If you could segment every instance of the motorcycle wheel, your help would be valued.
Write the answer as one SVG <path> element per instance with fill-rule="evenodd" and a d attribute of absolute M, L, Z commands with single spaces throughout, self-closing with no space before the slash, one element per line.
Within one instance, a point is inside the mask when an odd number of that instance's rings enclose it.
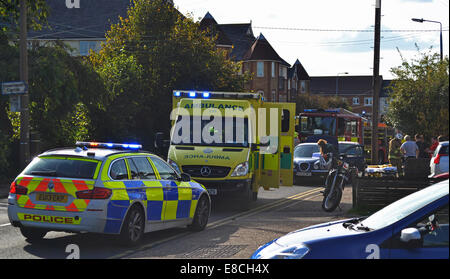
<path fill-rule="evenodd" d="M 335 210 L 338 206 L 340 203 L 342 196 L 342 185 L 339 184 L 342 184 L 343 182 L 341 177 L 338 182 L 336 180 L 336 184 L 332 193 L 330 193 L 331 185 L 327 185 L 327 187 L 325 190 L 324 197 L 322 203 L 322 209 L 327 212 L 331 212 Z M 340 188 L 339 185 L 341 186 Z"/>

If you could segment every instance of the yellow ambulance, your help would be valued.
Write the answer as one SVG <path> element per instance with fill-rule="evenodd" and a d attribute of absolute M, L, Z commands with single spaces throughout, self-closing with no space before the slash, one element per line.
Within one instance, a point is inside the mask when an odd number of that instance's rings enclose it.
<path fill-rule="evenodd" d="M 218 197 L 231 196 L 245 208 L 257 199 L 259 187 L 266 189 L 282 186 L 293 186 L 293 159 L 295 116 L 295 103 L 278 103 L 266 102 L 261 94 L 253 93 L 188 91 L 176 90 L 173 94 L 173 109 L 171 114 L 172 126 L 170 144 L 168 155 L 168 163 L 180 173 L 187 173 L 198 182 L 204 185 L 212 197 Z"/>

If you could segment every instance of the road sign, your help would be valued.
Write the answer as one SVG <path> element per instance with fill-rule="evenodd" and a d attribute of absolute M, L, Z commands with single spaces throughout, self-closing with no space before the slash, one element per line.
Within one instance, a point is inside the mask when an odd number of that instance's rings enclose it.
<path fill-rule="evenodd" d="M 2 93 L 3 95 L 22 94 L 26 94 L 28 89 L 28 87 L 26 83 L 22 81 L 18 81 L 20 82 L 8 82 L 2 83 Z"/>

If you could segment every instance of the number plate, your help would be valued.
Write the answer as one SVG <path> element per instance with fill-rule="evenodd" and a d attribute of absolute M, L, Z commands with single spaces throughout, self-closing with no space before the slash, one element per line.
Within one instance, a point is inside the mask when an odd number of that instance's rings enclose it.
<path fill-rule="evenodd" d="M 208 193 L 211 195 L 217 195 L 217 189 L 207 189 Z"/>
<path fill-rule="evenodd" d="M 299 176 L 312 176 L 312 173 L 310 172 L 297 172 L 296 175 Z"/>
<path fill-rule="evenodd" d="M 63 194 L 51 193 L 38 193 L 36 199 L 37 201 L 46 202 L 66 203 L 67 203 L 68 199 L 68 196 Z"/>

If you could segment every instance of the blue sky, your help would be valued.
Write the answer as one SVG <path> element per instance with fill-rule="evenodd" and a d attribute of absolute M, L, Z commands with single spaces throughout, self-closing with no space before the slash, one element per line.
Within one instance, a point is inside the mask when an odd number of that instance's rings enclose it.
<path fill-rule="evenodd" d="M 323 76 L 330 75 L 334 76 L 338 73 L 347 72 L 351 75 L 371 75 L 373 71 L 373 32 L 357 32 L 357 30 L 373 30 L 375 9 L 375 0 L 277 0 L 175 0 L 175 5 L 184 14 L 190 13 L 195 20 L 199 20 L 209 11 L 219 23 L 247 23 L 251 21 L 256 37 L 261 31 L 282 58 L 292 64 L 298 58 L 311 76 Z M 444 29 L 449 29 L 449 0 L 381 0 L 382 20 L 382 31 L 380 73 L 385 78 L 392 78 L 390 68 L 400 65 L 401 59 L 397 47 L 404 58 L 410 59 L 417 55 L 416 43 L 421 50 L 425 51 L 431 48 L 439 53 L 439 32 L 421 32 L 413 30 L 439 30 L 439 24 L 413 22 L 410 18 L 420 18 L 441 21 Z M 448 55 L 449 32 L 444 30 L 444 55 Z M 402 32 L 395 32 L 398 30 L 409 30 Z M 311 28 L 315 31 L 306 31 Z"/>

